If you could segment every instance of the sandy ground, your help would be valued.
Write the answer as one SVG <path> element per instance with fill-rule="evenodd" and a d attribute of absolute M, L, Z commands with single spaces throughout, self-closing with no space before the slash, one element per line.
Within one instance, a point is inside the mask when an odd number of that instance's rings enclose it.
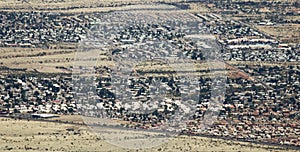
<path fill-rule="evenodd" d="M 17 120 L 5 118 L 0 118 L 0 151 L 6 151 L 10 150 L 15 151 L 67 151 L 173 151 L 245 151 L 287 151 L 276 147 L 272 147 L 261 145 L 240 142 L 218 139 L 214 139 L 198 137 L 179 136 L 168 140 L 167 142 L 152 148 L 144 149 L 128 149 L 119 147 L 108 142 L 100 135 L 93 132 L 87 127 L 78 125 L 62 124 L 51 122 L 45 122 L 21 120 Z M 62 116 L 61 120 L 69 120 L 80 121 L 80 116 Z M 101 130 L 106 131 L 114 132 L 114 129 Z"/>

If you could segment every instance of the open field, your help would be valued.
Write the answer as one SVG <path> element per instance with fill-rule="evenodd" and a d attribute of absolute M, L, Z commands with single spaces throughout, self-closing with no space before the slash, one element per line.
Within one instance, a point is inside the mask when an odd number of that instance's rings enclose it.
<path fill-rule="evenodd" d="M 287 42 L 300 43 L 300 25 L 298 24 L 283 24 L 285 25 L 267 26 L 257 26 L 258 29 L 270 35 L 271 36 L 275 37 L 284 42 Z"/>
<path fill-rule="evenodd" d="M 46 11 L 58 13 L 58 12 L 63 13 L 79 13 L 86 12 L 84 13 L 99 12 L 104 12 L 120 10 L 126 10 L 134 8 L 142 8 L 144 1 L 140 0 L 110 0 L 106 1 L 90 0 L 86 1 L 74 0 L 63 0 L 59 1 L 53 0 L 0 0 L 0 10 L 7 11 Z M 194 12 L 208 12 L 208 9 L 202 4 L 190 3 L 190 9 L 183 11 Z M 156 0 L 150 0 L 152 1 L 147 1 L 148 3 L 165 2 L 167 3 L 172 2 L 183 2 L 179 0 L 166 0 L 162 1 Z"/>
<path fill-rule="evenodd" d="M 109 53 L 97 50 L 89 55 L 85 52 L 81 52 L 77 53 L 77 50 L 73 49 L 52 49 L 30 48 L 0 48 L 0 66 L 3 66 L 11 68 L 25 68 L 27 72 L 36 71 L 46 73 L 68 73 L 72 72 L 63 68 L 69 68 L 74 65 L 83 66 L 88 66 L 88 64 L 92 65 L 114 67 L 114 62 L 109 59 Z M 205 62 L 197 62 L 185 63 L 189 65 L 189 68 L 185 68 L 177 71 L 178 74 L 188 72 L 197 72 L 198 75 L 205 75 L 208 73 L 196 71 L 203 71 L 218 67 L 225 70 L 225 66 L 221 62 L 213 61 L 208 62 L 204 61 Z M 154 73 L 152 72 L 158 69 L 164 71 L 174 71 L 175 67 L 179 66 L 178 63 L 164 64 L 160 64 L 149 62 L 141 62 L 140 64 L 136 65 L 135 70 L 140 70 L 147 73 Z M 81 59 L 88 59 L 88 61 L 76 61 L 74 60 L 79 60 Z M 94 60 L 90 58 L 96 58 Z"/>
<path fill-rule="evenodd" d="M 84 7 L 89 7 L 87 8 L 93 7 L 97 7 L 101 6 L 104 7 L 113 6 L 124 5 L 141 3 L 141 0 L 126 0 L 128 1 L 116 0 L 101 1 L 93 0 L 84 1 L 76 0 L 65 0 L 61 1 L 47 0 L 28 0 L 23 1 L 15 0 L 1 0 L 0 3 L 1 8 L 8 9 L 31 9 L 29 8 L 36 9 L 68 9 L 68 8 L 72 9 L 73 7 L 77 8 Z"/>
<path fill-rule="evenodd" d="M 22 151 L 28 150 L 33 151 L 84 151 L 261 151 L 288 151 L 278 147 L 260 145 L 241 142 L 231 141 L 219 139 L 214 139 L 199 137 L 179 136 L 159 146 L 147 149 L 131 150 L 122 148 L 109 144 L 100 137 L 94 134 L 85 126 L 66 124 L 60 124 L 52 122 L 42 122 L 36 121 L 16 120 L 2 117 L 0 123 L 2 127 L 0 128 L 1 136 L 0 149 L 1 151 L 5 150 Z M 80 120 L 80 116 L 72 116 L 69 120 Z M 67 116 L 64 116 L 60 119 L 68 120 Z"/>
<path fill-rule="evenodd" d="M 75 50 L 67 49 L 57 49 L 55 50 L 51 49 L 29 48 L 1 48 L 0 51 L 1 66 L 4 66 L 12 68 L 25 68 L 29 71 L 33 71 L 36 70 L 40 72 L 55 72 L 53 73 L 60 72 L 66 72 L 66 71 L 59 69 L 55 68 L 59 66 L 68 67 L 72 66 L 73 64 L 72 60 L 73 60 L 75 54 Z"/>

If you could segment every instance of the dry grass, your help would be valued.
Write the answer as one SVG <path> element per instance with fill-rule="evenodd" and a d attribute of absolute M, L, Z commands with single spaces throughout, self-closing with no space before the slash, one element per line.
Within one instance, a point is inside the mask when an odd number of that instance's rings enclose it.
<path fill-rule="evenodd" d="M 47 73 L 67 73 L 72 71 L 68 71 L 55 67 L 64 67 L 68 68 L 75 65 L 82 66 L 105 66 L 112 67 L 116 66 L 114 61 L 111 61 L 108 57 L 109 53 L 102 51 L 97 50 L 93 51 L 85 52 L 77 52 L 77 50 L 71 49 L 51 49 L 29 48 L 0 48 L 0 52 L 1 66 L 5 66 L 11 68 L 27 68 L 27 71 L 31 71 L 36 70 L 40 72 Z M 184 74 L 184 75 L 188 72 L 193 73 L 199 75 L 207 75 L 207 72 L 197 72 L 195 71 L 211 70 L 209 69 L 220 68 L 225 70 L 225 66 L 220 62 L 213 61 L 207 62 L 193 62 L 183 64 L 175 62 L 166 63 L 162 64 L 153 63 L 149 62 L 141 62 L 136 65 L 131 70 L 139 70 L 152 75 L 154 74 L 153 71 L 175 71 L 179 75 Z M 84 59 L 83 61 L 79 61 L 79 59 Z M 89 59 L 87 62 L 85 59 Z"/>
<path fill-rule="evenodd" d="M 122 10 L 126 10 L 134 8 L 140 8 L 144 7 L 149 8 L 150 5 L 144 6 L 145 1 L 141 0 L 87 0 L 83 1 L 79 0 L 0 0 L 0 10 L 5 11 L 43 11 L 52 12 L 59 13 L 57 12 L 66 13 L 81 13 L 104 12 Z M 179 10 L 185 12 L 194 12 L 198 13 L 202 12 L 209 12 L 208 8 L 203 4 L 197 3 L 189 3 L 191 9 L 187 10 Z M 180 0 L 150 0 L 146 3 L 167 2 L 183 2 Z"/>
<path fill-rule="evenodd" d="M 89 11 L 87 12 L 93 11 L 110 10 L 114 10 L 119 8 L 118 6 L 126 5 L 131 4 L 141 4 L 145 2 L 142 0 L 87 0 L 83 1 L 79 0 L 0 0 L 0 8 L 7 10 L 49 10 L 62 11 L 64 10 L 72 12 Z M 179 0 L 165 0 L 165 2 L 179 2 Z M 149 0 L 151 1 L 146 1 L 149 2 L 159 2 L 159 0 Z"/>
<path fill-rule="evenodd" d="M 0 141 L 0 151 L 8 150 L 19 151 L 23 151 L 27 150 L 34 151 L 47 151 L 45 150 L 54 151 L 137 151 L 135 150 L 126 149 L 112 145 L 103 140 L 102 137 L 93 134 L 87 127 L 65 124 L 61 124 L 49 122 L 44 122 L 8 119 L 6 118 L 1 118 L 0 121 L 1 128 L 0 129 L 1 136 Z M 262 151 L 275 150 L 273 146 L 272 147 L 241 142 L 218 139 L 214 139 L 199 137 L 195 137 L 179 136 L 159 146 L 151 148 L 137 150 L 140 151 L 173 151 L 171 152 L 178 151 Z M 77 116 L 64 116 L 60 119 L 72 121 L 80 121 L 81 118 Z M 66 128 L 73 128 L 75 131 L 67 131 Z M 277 149 L 277 151 L 283 151 L 283 149 Z"/>
<path fill-rule="evenodd" d="M 62 70 L 55 68 L 58 66 L 69 67 L 73 65 L 73 59 L 75 54 L 75 50 L 67 49 L 51 49 L 29 48 L 0 48 L 0 52 L 1 66 L 4 66 L 12 68 L 27 68 L 29 72 L 30 71 L 35 70 L 42 72 L 67 72 Z"/>
<path fill-rule="evenodd" d="M 80 127 L 71 125 L 33 121 L 15 120 L 3 118 L 0 123 L 1 123 L 1 138 L 0 151 L 11 149 L 15 151 L 23 151 L 27 150 L 38 151 L 47 151 L 45 150 L 54 151 L 101 151 L 102 149 L 114 151 L 116 150 L 120 150 L 120 148 L 112 146 L 106 142 L 102 142 L 98 144 L 97 136 L 93 135 L 86 127 Z M 66 131 L 67 128 L 74 128 L 77 133 L 71 132 Z"/>
<path fill-rule="evenodd" d="M 267 26 L 257 26 L 258 29 L 270 35 L 275 37 L 284 42 L 287 42 L 300 43 L 300 25 L 298 24 L 283 24 L 285 25 Z"/>

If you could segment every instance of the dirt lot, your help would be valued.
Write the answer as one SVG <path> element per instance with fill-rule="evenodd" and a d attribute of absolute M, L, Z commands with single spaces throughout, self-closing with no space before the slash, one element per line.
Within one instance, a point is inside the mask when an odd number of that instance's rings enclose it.
<path fill-rule="evenodd" d="M 107 142 L 101 137 L 94 134 L 85 126 L 65 124 L 60 124 L 52 122 L 45 122 L 21 120 L 17 120 L 6 118 L 0 118 L 0 126 L 1 124 L 0 132 L 1 136 L 0 141 L 0 151 L 10 150 L 17 151 L 23 151 L 27 150 L 32 151 L 100 151 L 261 151 L 259 152 L 272 150 L 277 151 L 283 151 L 282 148 L 259 145 L 247 143 L 224 140 L 199 137 L 195 137 L 179 136 L 162 145 L 146 149 L 127 149 L 112 145 Z M 73 116 L 68 118 L 68 116 L 64 116 L 60 119 L 67 120 L 80 120 L 79 116 Z"/>

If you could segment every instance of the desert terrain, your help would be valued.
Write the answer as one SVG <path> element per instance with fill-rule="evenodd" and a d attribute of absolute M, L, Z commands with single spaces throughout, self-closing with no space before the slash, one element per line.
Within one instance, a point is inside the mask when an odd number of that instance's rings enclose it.
<path fill-rule="evenodd" d="M 48 122 L 29 120 L 21 120 L 2 117 L 0 122 L 1 128 L 0 130 L 1 134 L 0 150 L 3 151 L 106 151 L 146 151 L 187 151 L 255 151 L 259 152 L 270 151 L 288 151 L 292 152 L 297 150 L 287 150 L 281 147 L 270 146 L 241 142 L 218 139 L 214 139 L 205 137 L 187 136 L 178 136 L 161 145 L 146 149 L 127 149 L 108 143 L 101 135 L 93 133 L 87 126 L 83 125 L 65 124 L 53 122 Z M 72 122 L 82 122 L 81 116 L 63 116 L 60 118 L 54 118 L 58 120 Z"/>

